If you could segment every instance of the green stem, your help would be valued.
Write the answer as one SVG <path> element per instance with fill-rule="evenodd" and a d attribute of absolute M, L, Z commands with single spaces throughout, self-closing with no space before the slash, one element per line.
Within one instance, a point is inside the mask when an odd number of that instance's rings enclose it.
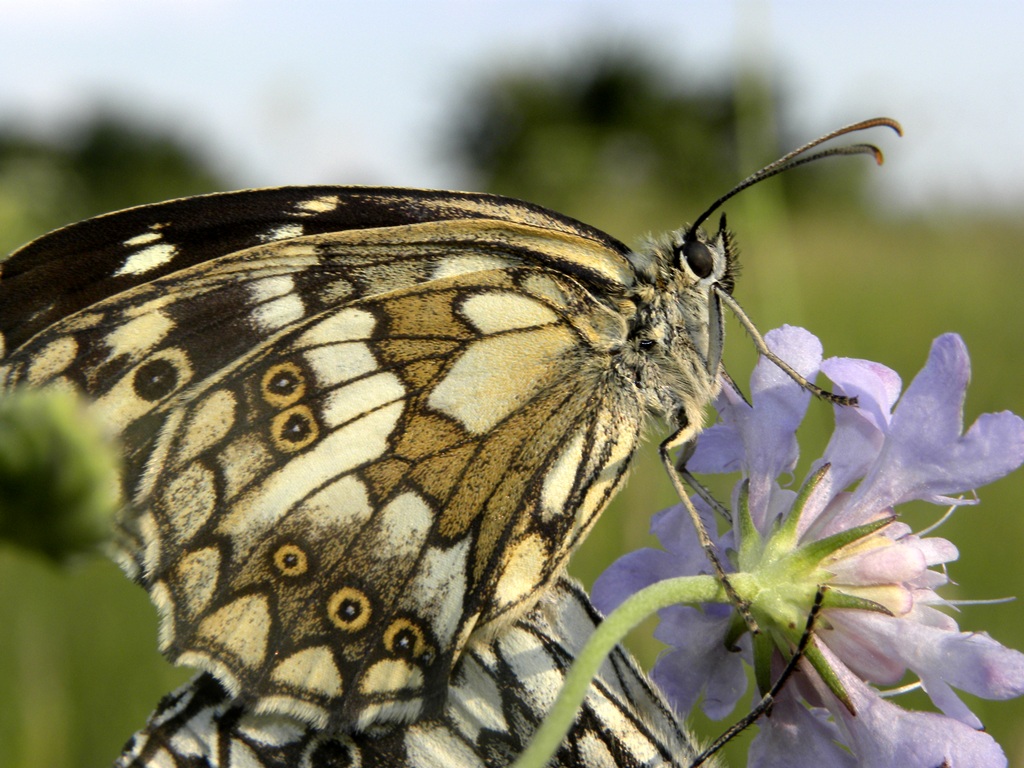
<path fill-rule="evenodd" d="M 669 579 L 651 585 L 632 595 L 599 624 L 580 652 L 566 676 L 564 684 L 550 711 L 541 724 L 527 748 L 514 764 L 512 768 L 542 768 L 556 752 L 572 725 L 594 677 L 607 656 L 629 631 L 656 611 L 674 604 L 721 603 L 729 602 L 721 583 L 710 574 Z M 729 574 L 732 580 L 744 574 Z"/>

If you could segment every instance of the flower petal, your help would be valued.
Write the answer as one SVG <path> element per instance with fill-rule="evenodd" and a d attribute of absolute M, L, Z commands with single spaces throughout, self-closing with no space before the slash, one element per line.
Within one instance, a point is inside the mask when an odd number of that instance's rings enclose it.
<path fill-rule="evenodd" d="M 874 466 L 857 490 L 844 515 L 846 519 L 833 521 L 839 528 L 857 524 L 860 515 L 914 499 L 942 502 L 946 495 L 964 492 L 988 483 L 1003 476 L 1024 463 L 1024 420 L 1008 412 L 982 415 L 962 437 L 962 407 L 970 369 L 966 350 L 959 336 L 947 334 L 934 341 L 927 364 L 910 385 L 893 414 L 889 434 Z"/>
<path fill-rule="evenodd" d="M 832 629 L 821 633 L 822 640 L 829 650 L 847 667 L 860 678 L 881 685 L 893 685 L 900 681 L 905 673 L 906 663 L 899 657 L 893 655 L 888 647 L 881 646 L 877 641 L 875 628 L 868 620 L 876 615 L 866 611 L 839 609 L 826 613 Z"/>
<path fill-rule="evenodd" d="M 742 662 L 744 654 L 729 651 L 722 642 L 731 621 L 732 607 L 712 604 L 703 611 L 683 606 L 673 606 L 660 611 L 661 622 L 655 632 L 654 637 L 674 647 L 659 657 L 651 672 L 651 676 L 679 712 L 690 712 L 703 690 L 702 710 L 713 719 L 722 719 L 734 709 L 737 701 L 747 688 L 747 679 Z M 749 636 L 740 641 L 749 648 Z"/>
<path fill-rule="evenodd" d="M 900 393 L 901 379 L 894 371 L 878 363 L 848 358 L 829 358 L 822 363 L 822 371 L 834 382 L 837 393 L 858 397 L 857 407 L 835 406 L 836 428 L 823 456 L 823 461 L 831 464 L 836 490 L 843 490 L 855 480 L 864 476 L 879 454 L 889 428 L 890 412 Z"/>
<path fill-rule="evenodd" d="M 922 687 L 934 704 L 947 716 L 976 730 L 983 730 L 983 723 L 968 707 L 950 686 L 937 675 L 926 675 L 921 678 Z"/>
<path fill-rule="evenodd" d="M 829 583 L 860 586 L 865 585 L 898 584 L 919 577 L 928 566 L 923 552 L 914 547 L 894 544 L 876 548 L 839 561 L 830 568 L 835 577 Z"/>
<path fill-rule="evenodd" d="M 851 715 L 842 705 L 835 710 L 849 735 L 849 744 L 858 758 L 859 764 L 867 766 L 898 766 L 910 768 L 931 768 L 942 765 L 984 768 L 1001 768 L 1007 764 L 1005 755 L 992 737 L 948 717 L 928 712 L 907 711 L 885 700 L 858 680 L 852 677 L 844 682 L 855 706 L 856 716 Z"/>
<path fill-rule="evenodd" d="M 677 558 L 673 554 L 653 548 L 644 548 L 628 553 L 620 557 L 598 576 L 593 585 L 591 592 L 591 598 L 595 607 L 606 615 L 610 613 L 629 597 L 644 588 L 662 580 L 682 575 Z"/>
<path fill-rule="evenodd" d="M 822 362 L 821 369 L 836 386 L 841 388 L 842 394 L 858 397 L 858 403 L 855 409 L 839 406 L 838 411 L 857 415 L 861 419 L 869 422 L 878 432 L 885 433 L 890 421 L 892 409 L 899 397 L 902 385 L 900 376 L 894 371 L 883 364 L 867 360 L 851 358 L 831 357 Z"/>
<path fill-rule="evenodd" d="M 607 615 L 631 595 L 645 587 L 665 579 L 711 572 L 711 565 L 698 540 L 691 517 L 685 507 L 680 503 L 656 513 L 652 518 L 650 529 L 665 549 L 645 548 L 624 554 L 608 567 L 594 582 L 591 597 L 594 605 Z M 695 504 L 711 537 L 715 538 L 711 512 L 698 497 Z M 721 549 L 726 548 L 732 539 L 730 532 L 716 542 Z"/>
<path fill-rule="evenodd" d="M 960 690 L 988 699 L 1009 699 L 1024 694 L 1024 654 L 1003 646 L 986 634 L 952 631 L 926 623 L 929 614 L 936 613 L 933 608 L 922 614 L 922 607 L 918 606 L 903 619 L 863 612 L 851 617 L 851 612 L 836 612 L 833 623 L 839 635 L 859 637 L 861 644 L 872 648 L 891 662 L 898 662 L 914 671 L 921 679 L 930 681 L 930 690 L 942 692 L 935 682 L 940 680 Z M 936 704 L 946 712 L 949 705 L 935 699 Z M 974 725 L 977 721 L 971 714 L 969 724 Z"/>
<path fill-rule="evenodd" d="M 718 474 L 742 471 L 744 458 L 744 446 L 738 423 L 746 419 L 751 408 L 733 388 L 730 383 L 725 382 L 715 401 L 715 407 L 720 419 L 700 434 L 693 454 L 687 461 L 687 468 L 692 472 L 699 474 Z"/>
<path fill-rule="evenodd" d="M 756 365 L 751 378 L 751 396 L 754 407 L 752 417 L 747 420 L 744 432 L 744 442 L 747 457 L 746 462 L 754 496 L 754 485 L 772 480 L 793 470 L 799 454 L 795 433 L 806 412 L 811 395 L 772 362 L 762 358 Z M 808 380 L 814 378 L 821 362 L 822 348 L 818 339 L 803 328 L 784 326 L 766 334 L 765 339 L 771 349 Z"/>
<path fill-rule="evenodd" d="M 690 514 L 684 504 L 680 503 L 654 514 L 651 521 L 650 532 L 657 537 L 662 546 L 676 557 L 679 563 L 676 575 L 689 575 L 707 571 L 710 566 L 698 540 Z M 694 503 L 710 536 L 714 539 L 715 526 L 712 512 L 707 508 L 702 499 L 696 498 Z"/>
<path fill-rule="evenodd" d="M 753 483 L 754 477 L 772 479 L 792 470 L 798 455 L 795 432 L 806 410 L 810 395 L 798 385 L 774 363 L 762 358 L 757 364 L 751 378 L 751 407 L 726 383 L 715 403 L 721 421 L 704 431 L 687 466 L 694 472 L 714 472 L 733 471 L 745 467 Z M 817 338 L 801 327 L 785 326 L 766 333 L 765 340 L 769 347 L 796 370 L 807 378 L 814 378 L 821 360 L 821 345 Z"/>
<path fill-rule="evenodd" d="M 818 768 L 822 766 L 835 766 L 839 768 L 854 768 L 857 764 L 856 759 L 840 745 L 841 735 L 837 726 L 825 719 L 826 711 L 821 708 L 806 708 L 793 697 L 783 694 L 773 705 L 771 717 L 759 721 L 760 729 L 750 746 L 748 761 L 749 768 Z"/>

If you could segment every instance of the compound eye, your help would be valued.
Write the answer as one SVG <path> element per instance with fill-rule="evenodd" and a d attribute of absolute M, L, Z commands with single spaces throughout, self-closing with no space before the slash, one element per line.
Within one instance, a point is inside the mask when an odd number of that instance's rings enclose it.
<path fill-rule="evenodd" d="M 692 272 L 700 279 L 706 278 L 712 273 L 714 266 L 714 255 L 709 247 L 697 240 L 685 240 L 682 246 L 682 254 Z"/>

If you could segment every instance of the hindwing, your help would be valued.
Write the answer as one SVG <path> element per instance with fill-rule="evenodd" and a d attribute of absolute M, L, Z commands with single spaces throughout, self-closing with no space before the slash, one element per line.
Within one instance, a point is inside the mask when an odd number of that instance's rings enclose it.
<path fill-rule="evenodd" d="M 201 675 L 162 700 L 144 728 L 130 739 L 116 766 L 122 768 L 184 768 L 201 764 L 210 768 L 309 768 L 326 765 L 401 768 L 505 768 L 523 751 L 545 714 L 571 663 L 599 619 L 580 587 L 563 578 L 529 611 L 497 637 L 472 642 L 459 659 L 448 684 L 445 708 L 437 715 L 383 735 L 325 733 L 278 716 L 256 714 L 231 699 L 210 675 Z M 569 733 L 549 765 L 567 768 L 648 768 L 690 765 L 699 749 L 624 649 L 616 648 L 600 669 Z"/>
<path fill-rule="evenodd" d="M 206 197 L 201 226 L 187 219 L 188 200 L 137 209 L 77 225 L 32 243 L 4 264 L 0 295 L 8 353 L 1 370 L 5 386 L 73 386 L 94 398 L 94 410 L 124 441 L 124 508 L 118 541 L 122 565 L 148 589 L 161 614 L 161 647 L 172 660 L 206 670 L 257 711 L 290 713 L 318 726 L 358 728 L 440 712 L 449 675 L 471 633 L 499 628 L 532 606 L 622 480 L 644 417 L 639 399 L 612 363 L 629 330 L 618 296 L 632 276 L 614 241 L 570 220 L 504 199 L 459 194 L 320 189 Z M 281 204 L 282 193 L 305 216 L 291 229 L 276 221 L 258 232 L 230 218 L 250 205 Z M 46 293 L 40 285 L 58 267 L 73 273 L 80 256 L 93 280 Z M 348 229 L 307 234 L 325 226 L 317 207 L 347 217 Z M 202 244 L 201 255 L 171 239 Z"/>

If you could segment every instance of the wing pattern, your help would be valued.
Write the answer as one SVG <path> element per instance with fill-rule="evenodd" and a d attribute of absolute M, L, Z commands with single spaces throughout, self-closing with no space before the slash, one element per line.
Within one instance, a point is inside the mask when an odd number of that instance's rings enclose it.
<path fill-rule="evenodd" d="M 617 243 L 592 229 L 525 204 L 455 193 L 318 189 L 231 194 L 206 198 L 201 227 L 185 215 L 193 199 L 129 210 L 60 230 L 31 244 L 2 264 L 0 329 L 8 347 L 0 368 L 2 386 L 64 386 L 91 396 L 94 410 L 124 444 L 124 509 L 117 542 L 121 566 L 148 589 L 161 614 L 161 649 L 173 660 L 208 672 L 258 712 L 284 712 L 321 727 L 362 729 L 379 722 L 405 722 L 440 712 L 450 671 L 473 631 L 494 632 L 526 611 L 560 573 L 570 553 L 622 481 L 640 432 L 644 411 L 634 382 L 616 365 L 634 307 L 622 296 L 634 276 Z M 46 277 L 78 257 L 88 278 L 45 292 Z M 297 213 L 284 222 L 259 217 L 260 206 L 280 209 L 282 194 Z"/>
<path fill-rule="evenodd" d="M 447 768 L 454 765 L 478 768 L 503 768 L 520 754 L 542 718 L 576 653 L 599 619 L 580 587 L 564 577 L 539 602 L 498 637 L 485 642 L 471 642 L 455 666 L 443 712 L 402 729 L 381 734 L 327 734 L 279 716 L 255 714 L 231 699 L 210 675 L 201 675 L 161 701 L 145 728 L 130 739 L 115 768 L 288 768 L 314 766 L 360 766 L 364 768 Z M 565 768 L 629 768 L 690 765 L 696 753 L 693 739 L 679 725 L 657 690 L 652 688 L 626 652 L 618 648 L 603 665 L 567 738 L 549 765 Z"/>

